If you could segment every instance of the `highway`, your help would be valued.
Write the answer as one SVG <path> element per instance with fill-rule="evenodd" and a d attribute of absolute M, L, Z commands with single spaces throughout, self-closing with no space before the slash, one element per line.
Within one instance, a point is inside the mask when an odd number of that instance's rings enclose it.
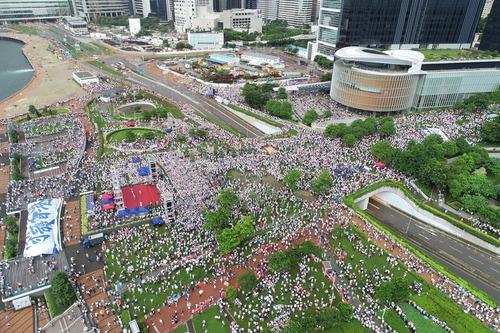
<path fill-rule="evenodd" d="M 177 103 L 189 105 L 194 110 L 227 125 L 245 136 L 249 138 L 255 138 L 264 136 L 265 134 L 259 130 L 231 112 L 215 101 L 192 91 L 188 90 L 185 86 L 168 81 L 148 73 L 141 75 L 137 74 L 139 68 L 123 58 L 110 57 L 105 60 L 106 65 L 110 65 L 119 61 L 123 62 L 133 72 L 126 72 L 127 78 L 130 81 L 141 85 L 150 90 L 154 91 L 163 96 Z"/>
<path fill-rule="evenodd" d="M 376 218 L 408 241 L 414 246 L 444 266 L 450 271 L 484 292 L 499 303 L 500 300 L 500 258 L 494 254 L 466 243 L 444 232 L 430 226 L 407 215 L 379 200 L 375 197 L 371 197 L 369 203 L 367 212 Z"/>

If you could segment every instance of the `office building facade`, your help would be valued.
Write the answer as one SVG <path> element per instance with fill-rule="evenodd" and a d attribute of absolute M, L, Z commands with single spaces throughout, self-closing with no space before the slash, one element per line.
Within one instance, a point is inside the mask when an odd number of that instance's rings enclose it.
<path fill-rule="evenodd" d="M 494 1 L 494 3 L 485 26 L 484 30 L 479 47 L 480 50 L 496 51 L 500 51 L 500 0 Z"/>
<path fill-rule="evenodd" d="M 39 20 L 57 19 L 66 16 L 71 16 L 71 12 L 68 0 L 0 0 L 0 22 L 5 21 L 11 22 L 16 21 Z"/>
<path fill-rule="evenodd" d="M 371 48 L 357 47 L 347 47 L 338 50 L 334 56 L 335 60 L 332 77 L 330 95 L 335 101 L 355 110 L 386 113 L 410 110 L 422 110 L 446 107 L 450 107 L 477 93 L 493 92 L 500 88 L 500 59 L 486 60 L 463 60 L 425 63 L 423 54 L 417 51 L 399 50 L 379 51 Z"/>
<path fill-rule="evenodd" d="M 313 0 L 279 0 L 278 7 L 278 19 L 285 21 L 291 26 L 295 26 L 299 27 L 311 23 Z"/>
<path fill-rule="evenodd" d="M 336 48 L 354 45 L 393 49 L 432 48 L 469 48 L 474 40 L 474 34 L 486 0 L 406 0 L 402 1 L 386 0 L 322 0 L 319 18 L 319 26 L 316 46 L 314 52 L 332 58 Z"/>
<path fill-rule="evenodd" d="M 142 1 L 147 1 L 149 2 L 150 14 L 152 16 L 158 17 L 161 21 L 169 21 L 174 20 L 174 0 L 144 0 Z"/>
<path fill-rule="evenodd" d="M 128 0 L 72 0 L 74 11 L 75 9 L 75 15 L 84 18 L 88 20 L 92 20 L 99 16 L 108 16 L 112 17 L 119 16 L 130 15 L 132 9 Z"/>
<path fill-rule="evenodd" d="M 257 3 L 257 9 L 259 9 L 262 13 L 263 19 L 267 22 L 273 21 L 277 19 L 278 19 L 278 10 L 279 0 L 266 0 L 268 1 L 259 0 Z"/>
<path fill-rule="evenodd" d="M 254 32 L 262 33 L 263 23 L 263 18 L 261 13 L 259 10 L 245 9 L 234 9 L 230 10 L 226 10 L 217 14 L 219 14 L 218 24 L 218 28 L 225 29 L 231 29 L 239 31 L 247 31 L 251 33 Z"/>

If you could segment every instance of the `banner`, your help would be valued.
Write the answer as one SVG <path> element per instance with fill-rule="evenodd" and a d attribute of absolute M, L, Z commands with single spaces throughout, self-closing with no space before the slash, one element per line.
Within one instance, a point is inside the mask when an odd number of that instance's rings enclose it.
<path fill-rule="evenodd" d="M 55 254 L 62 250 L 59 232 L 59 225 L 60 211 L 62 204 L 62 199 L 47 199 L 28 204 L 28 215 L 26 237 L 26 243 L 24 251 L 24 257 L 32 257 L 45 254 Z"/>

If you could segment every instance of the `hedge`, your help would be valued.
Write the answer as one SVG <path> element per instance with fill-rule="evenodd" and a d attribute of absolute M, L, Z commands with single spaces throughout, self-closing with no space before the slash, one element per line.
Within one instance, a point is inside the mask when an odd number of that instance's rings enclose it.
<path fill-rule="evenodd" d="M 390 186 L 402 189 L 406 193 L 410 191 L 400 183 L 393 180 L 386 180 L 372 184 L 349 195 L 343 198 L 344 203 L 356 212 L 360 216 L 383 232 L 389 235 L 399 243 L 414 253 L 418 257 L 432 267 L 471 292 L 475 296 L 487 304 L 493 307 L 497 306 L 496 302 L 486 294 L 451 272 L 449 270 L 433 259 L 419 250 L 404 239 L 395 234 L 392 230 L 387 227 L 377 219 L 364 211 L 355 204 L 354 200 L 359 197 L 383 186 Z"/>

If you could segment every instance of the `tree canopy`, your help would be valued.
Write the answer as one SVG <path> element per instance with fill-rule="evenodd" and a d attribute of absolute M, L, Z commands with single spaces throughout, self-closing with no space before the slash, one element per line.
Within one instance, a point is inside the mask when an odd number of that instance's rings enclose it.
<path fill-rule="evenodd" d="M 311 187 L 314 193 L 319 194 L 324 194 L 328 193 L 333 185 L 333 181 L 331 177 L 330 172 L 327 170 L 322 170 L 318 175 L 318 176 L 311 181 Z"/>
<path fill-rule="evenodd" d="M 67 308 L 76 301 L 76 295 L 69 279 L 66 273 L 62 272 L 56 272 L 51 279 L 51 290 L 52 294 L 56 296 L 54 299 L 58 306 L 65 309 Z"/>

